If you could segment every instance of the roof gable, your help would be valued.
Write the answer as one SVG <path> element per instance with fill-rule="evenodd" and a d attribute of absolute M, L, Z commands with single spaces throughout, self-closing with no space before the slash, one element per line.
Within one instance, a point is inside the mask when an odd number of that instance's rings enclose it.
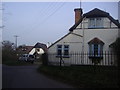
<path fill-rule="evenodd" d="M 34 47 L 32 48 L 42 48 L 46 53 L 47 51 L 47 46 L 45 44 L 41 43 L 36 43 Z"/>
<path fill-rule="evenodd" d="M 84 17 L 88 18 L 99 17 L 106 17 L 110 19 L 117 27 L 118 25 L 118 28 L 120 28 L 120 24 L 118 20 L 116 20 L 112 17 L 109 15 L 110 14 L 106 12 L 96 8 L 92 10 L 87 13 L 83 14 L 83 16 L 81 20 L 79 20 L 79 22 L 73 25 L 69 30 L 69 31 L 73 31 L 82 21 Z"/>
<path fill-rule="evenodd" d="M 96 36 L 95 38 L 88 42 L 88 44 L 104 44 L 104 42 L 98 38 Z"/>
<path fill-rule="evenodd" d="M 84 16 L 89 17 L 105 17 L 109 16 L 109 13 L 103 11 L 99 9 L 96 8 L 91 11 L 89 11 L 89 12 L 84 14 Z"/>

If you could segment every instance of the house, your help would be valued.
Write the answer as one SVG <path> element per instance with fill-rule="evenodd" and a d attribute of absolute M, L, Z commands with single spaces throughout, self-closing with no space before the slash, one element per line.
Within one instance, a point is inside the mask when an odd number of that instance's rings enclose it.
<path fill-rule="evenodd" d="M 98 60 L 100 59 L 99 65 L 116 65 L 117 62 L 115 57 L 113 60 L 113 58 L 110 54 L 111 51 L 112 53 L 112 49 L 110 47 L 111 44 L 118 38 L 120 29 L 120 25 L 119 21 L 114 19 L 109 13 L 104 11 L 97 8 L 94 9 L 84 14 L 83 13 L 81 8 L 76 8 L 78 9 L 74 9 L 75 13 L 75 24 L 69 29 L 69 33 L 64 36 L 51 45 L 48 49 L 48 54 L 49 63 L 60 63 L 61 59 L 60 61 L 61 58 L 63 63 L 67 65 L 75 64 L 86 65 L 93 65 L 93 60 Z M 80 54 L 78 56 L 78 53 L 82 53 Z M 87 54 L 87 55 L 85 54 L 86 52 Z"/>
<path fill-rule="evenodd" d="M 47 46 L 45 44 L 39 43 L 37 43 L 33 46 L 28 46 L 22 45 L 24 46 L 19 46 L 18 50 L 17 48 L 18 53 L 23 54 L 29 54 L 33 55 L 38 54 L 39 55 L 40 54 L 47 53 Z"/>
<path fill-rule="evenodd" d="M 38 58 L 39 59 L 43 53 L 47 53 L 47 46 L 45 44 L 41 43 L 36 43 L 32 50 L 32 54 L 36 56 L 36 58 Z"/>

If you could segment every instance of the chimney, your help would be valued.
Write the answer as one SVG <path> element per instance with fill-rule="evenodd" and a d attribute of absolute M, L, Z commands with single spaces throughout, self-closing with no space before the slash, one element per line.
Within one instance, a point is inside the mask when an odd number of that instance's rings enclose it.
<path fill-rule="evenodd" d="M 75 10 L 74 8 L 75 14 L 75 25 L 81 18 L 82 20 L 82 13 L 83 15 L 82 8 L 76 8 Z"/>

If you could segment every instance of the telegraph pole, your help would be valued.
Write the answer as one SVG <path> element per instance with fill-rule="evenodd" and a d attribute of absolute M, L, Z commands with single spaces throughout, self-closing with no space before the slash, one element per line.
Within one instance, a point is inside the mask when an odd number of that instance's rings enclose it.
<path fill-rule="evenodd" d="M 14 35 L 15 39 L 15 49 L 17 49 L 17 38 L 20 36 Z"/>

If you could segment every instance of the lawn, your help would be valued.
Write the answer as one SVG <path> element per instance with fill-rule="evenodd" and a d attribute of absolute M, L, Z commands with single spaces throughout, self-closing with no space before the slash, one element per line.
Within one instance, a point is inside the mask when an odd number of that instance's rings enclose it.
<path fill-rule="evenodd" d="M 56 66 L 40 66 L 38 69 L 38 71 L 46 75 L 51 78 L 62 81 L 63 82 L 67 83 L 77 88 L 118 88 L 118 72 L 117 67 L 113 67 L 97 66 L 68 66 L 70 67 L 66 66 L 62 67 Z"/>

